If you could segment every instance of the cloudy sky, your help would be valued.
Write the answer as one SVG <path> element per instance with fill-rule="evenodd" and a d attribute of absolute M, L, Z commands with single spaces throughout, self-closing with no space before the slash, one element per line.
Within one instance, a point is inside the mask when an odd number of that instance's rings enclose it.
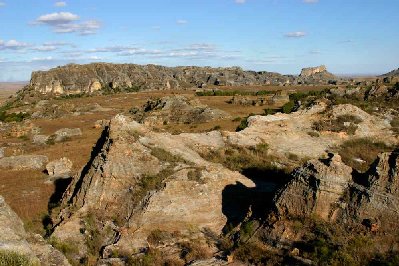
<path fill-rule="evenodd" d="M 182 65 L 240 66 L 245 69 L 273 71 L 288 74 L 297 74 L 302 67 L 326 64 L 330 71 L 337 74 L 374 74 L 383 73 L 399 67 L 399 0 L 393 0 L 148 0 L 144 1 L 126 0 L 101 1 L 95 0 L 68 0 L 64 1 L 46 0 L 0 0 L 0 81 L 14 81 L 29 80 L 32 70 L 42 70 L 69 63 L 110 62 L 120 63 L 159 64 L 171 66 Z"/>

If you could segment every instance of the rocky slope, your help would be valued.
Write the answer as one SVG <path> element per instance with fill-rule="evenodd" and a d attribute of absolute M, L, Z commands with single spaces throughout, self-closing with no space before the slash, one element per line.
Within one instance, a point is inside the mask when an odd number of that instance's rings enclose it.
<path fill-rule="evenodd" d="M 289 163 L 294 154 L 297 159 L 324 157 L 328 149 L 340 144 L 349 139 L 363 136 L 376 137 L 387 142 L 397 142 L 385 121 L 370 115 L 351 105 L 339 105 L 327 110 L 324 104 L 320 103 L 311 108 L 294 113 L 250 117 L 248 128 L 240 132 L 228 132 L 188 133 L 177 135 L 156 132 L 126 116 L 119 115 L 112 119 L 93 150 L 92 157 L 79 175 L 74 178 L 63 198 L 62 209 L 56 220 L 52 237 L 62 242 L 79 247 L 72 260 L 82 260 L 89 254 L 100 257 L 103 262 L 110 262 L 117 253 L 122 261 L 129 254 L 156 247 L 178 255 L 184 241 L 194 242 L 210 251 L 208 255 L 218 251 L 218 240 L 209 236 L 220 236 L 227 227 L 240 228 L 240 224 L 254 217 L 264 217 L 270 210 L 271 202 L 270 193 L 275 193 L 278 186 L 272 182 L 273 174 L 264 172 L 263 178 L 248 177 L 205 159 L 202 155 L 208 152 L 237 147 L 253 149 L 264 146 L 268 147 L 268 152 L 279 166 Z M 292 173 L 291 181 L 276 195 L 274 202 L 278 217 L 317 215 L 326 220 L 342 221 L 371 219 L 389 213 L 396 217 L 397 187 L 397 171 L 393 163 L 393 155 L 381 155 L 379 170 L 367 172 L 366 183 L 356 181 L 351 167 L 345 165 L 337 154 L 324 160 L 312 160 Z M 359 116 L 353 136 L 343 132 L 326 131 L 317 137 L 308 134 L 316 121 L 344 116 L 349 114 Z M 383 197 L 384 201 L 382 208 L 377 206 Z M 341 201 L 346 194 L 348 201 Z M 346 122 L 349 127 L 351 122 Z"/>
<path fill-rule="evenodd" d="M 95 148 L 92 159 L 75 179 L 64 196 L 62 211 L 58 223 L 52 236 L 62 241 L 78 245 L 80 252 L 77 256 L 85 256 L 90 252 L 85 244 L 96 225 L 102 237 L 99 244 L 103 258 L 109 258 L 112 254 L 132 252 L 148 247 L 148 240 L 154 232 L 161 231 L 170 236 L 169 242 L 176 243 L 185 239 L 199 239 L 205 242 L 207 232 L 212 232 L 216 235 L 220 234 L 227 221 L 226 212 L 231 211 L 224 190 L 230 186 L 254 187 L 254 183 L 240 174 L 204 160 L 190 146 L 223 145 L 220 133 L 178 136 L 151 132 L 142 125 L 123 116 L 118 116 L 113 119 Z M 90 217 L 95 217 L 95 224 L 89 224 Z M 206 139 L 213 137 L 214 142 L 205 143 Z"/>

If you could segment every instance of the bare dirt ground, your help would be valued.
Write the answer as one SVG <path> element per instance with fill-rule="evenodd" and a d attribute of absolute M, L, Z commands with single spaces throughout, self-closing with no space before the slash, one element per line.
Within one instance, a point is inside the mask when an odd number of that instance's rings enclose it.
<path fill-rule="evenodd" d="M 205 123 L 188 125 L 184 124 L 165 125 L 158 129 L 176 134 L 182 132 L 202 132 L 211 130 L 215 128 L 223 130 L 234 131 L 240 123 L 241 119 L 251 114 L 263 114 L 265 108 L 275 108 L 279 106 L 247 106 L 228 104 L 227 102 L 233 96 L 196 96 L 194 90 L 188 91 L 151 91 L 135 93 L 108 95 L 76 98 L 72 99 L 51 99 L 49 105 L 72 104 L 79 107 L 89 106 L 97 103 L 105 108 L 110 108 L 110 110 L 87 113 L 76 116 L 69 114 L 63 117 L 54 119 L 43 118 L 30 120 L 33 124 L 41 129 L 41 134 L 50 135 L 60 128 L 81 128 L 83 136 L 74 137 L 64 142 L 41 146 L 32 143 L 32 134 L 22 138 L 6 136 L 0 139 L 0 147 L 6 147 L 6 156 L 25 154 L 47 155 L 50 161 L 64 157 L 69 158 L 73 163 L 73 170 L 76 175 L 89 159 L 93 145 L 97 142 L 102 130 L 94 127 L 96 121 L 102 119 L 109 119 L 119 113 L 126 112 L 134 106 L 141 106 L 150 98 L 155 98 L 177 94 L 199 99 L 203 104 L 228 112 L 233 118 Z M 23 220 L 29 230 L 43 233 L 42 219 L 48 212 L 48 204 L 50 197 L 56 192 L 56 186 L 46 181 L 48 177 L 43 171 L 20 171 L 0 170 L 0 193 Z M 252 91 L 267 90 L 275 91 L 283 89 L 301 91 L 320 90 L 324 87 L 305 86 L 301 87 L 291 87 L 263 86 L 264 87 L 238 88 L 222 88 L 227 89 L 254 90 Z M 20 88 L 16 85 L 3 89 L 3 99 L 7 98 L 9 94 Z"/>

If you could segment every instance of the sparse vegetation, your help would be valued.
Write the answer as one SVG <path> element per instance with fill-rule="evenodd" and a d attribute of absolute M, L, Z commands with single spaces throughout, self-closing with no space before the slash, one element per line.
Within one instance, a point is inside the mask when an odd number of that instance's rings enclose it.
<path fill-rule="evenodd" d="M 49 239 L 49 243 L 54 247 L 63 253 L 67 258 L 71 258 L 74 255 L 78 253 L 78 248 L 75 244 L 64 241 L 62 241 L 54 237 L 52 237 Z"/>
<path fill-rule="evenodd" d="M 24 255 L 12 251 L 4 250 L 0 249 L 0 266 L 29 266 L 38 265 L 33 263 L 32 263 L 28 257 Z"/>
<path fill-rule="evenodd" d="M 345 132 L 350 135 L 354 135 L 355 134 L 358 127 L 357 125 L 362 122 L 362 121 L 363 120 L 356 116 L 352 115 L 342 115 L 334 119 L 323 120 L 314 122 L 313 127 L 313 129 L 320 132 L 323 131 L 341 132 Z"/>
<path fill-rule="evenodd" d="M 388 146 L 384 143 L 373 140 L 369 138 L 361 138 L 347 141 L 342 144 L 339 148 L 339 155 L 341 156 L 344 163 L 361 172 L 366 171 L 369 167 L 376 159 L 379 153 L 392 150 L 393 148 Z"/>
<path fill-rule="evenodd" d="M 186 263 L 189 263 L 195 260 L 198 260 L 210 258 L 212 254 L 204 244 L 191 240 L 193 241 L 180 243 L 181 253 L 181 258 L 185 260 Z"/>
<path fill-rule="evenodd" d="M 221 163 L 226 167 L 232 170 L 236 171 L 240 171 L 246 168 L 274 168 L 270 164 L 271 157 L 268 153 L 268 147 L 267 143 L 261 143 L 256 146 L 249 148 L 245 148 L 237 146 L 230 146 L 224 149 L 213 151 L 203 155 L 203 157 L 209 160 L 214 162 Z"/>

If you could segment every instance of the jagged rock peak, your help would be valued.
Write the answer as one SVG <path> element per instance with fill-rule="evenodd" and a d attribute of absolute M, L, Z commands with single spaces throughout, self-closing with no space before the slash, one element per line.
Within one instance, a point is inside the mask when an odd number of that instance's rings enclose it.
<path fill-rule="evenodd" d="M 325 65 L 320 65 L 322 66 L 315 67 L 303 68 L 300 75 L 302 77 L 309 77 L 314 75 L 318 73 L 327 72 L 327 69 Z"/>

